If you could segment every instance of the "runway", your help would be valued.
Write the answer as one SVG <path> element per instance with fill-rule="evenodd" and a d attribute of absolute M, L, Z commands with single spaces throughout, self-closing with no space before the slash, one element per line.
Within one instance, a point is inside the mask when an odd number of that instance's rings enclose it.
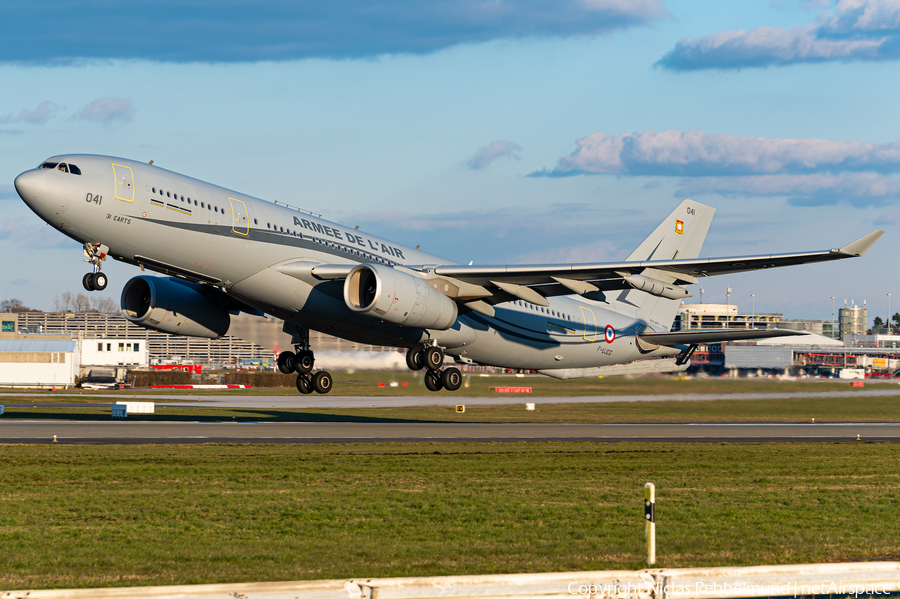
<path fill-rule="evenodd" d="M 59 444 L 136 444 L 229 442 L 234 443 L 410 442 L 415 441 L 451 442 L 458 441 L 501 442 L 534 441 L 580 441 L 607 442 L 634 441 L 659 442 L 753 442 L 790 441 L 795 442 L 854 441 L 879 441 L 900 442 L 900 423 L 772 424 L 601 424 L 439 423 L 333 422 L 319 423 L 225 422 L 142 422 L 0 421 L 0 443 L 51 443 L 55 435 Z"/>

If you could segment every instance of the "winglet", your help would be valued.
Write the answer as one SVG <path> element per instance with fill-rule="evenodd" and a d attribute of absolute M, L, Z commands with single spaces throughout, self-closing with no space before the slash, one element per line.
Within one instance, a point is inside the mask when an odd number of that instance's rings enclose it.
<path fill-rule="evenodd" d="M 881 230 L 877 230 L 843 247 L 839 251 L 842 253 L 857 256 L 862 256 L 878 241 L 885 232 Z"/>

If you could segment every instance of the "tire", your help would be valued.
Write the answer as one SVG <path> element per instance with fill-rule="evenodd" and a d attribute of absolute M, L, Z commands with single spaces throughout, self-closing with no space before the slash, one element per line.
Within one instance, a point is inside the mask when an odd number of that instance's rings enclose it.
<path fill-rule="evenodd" d="M 411 370 L 416 371 L 420 370 L 424 367 L 423 354 L 423 347 L 416 346 L 408 349 L 406 356 L 406 361 L 407 365 Z"/>
<path fill-rule="evenodd" d="M 331 389 L 333 385 L 333 381 L 331 375 L 325 371 L 320 371 L 313 376 L 313 386 L 316 392 L 323 394 L 328 393 Z"/>
<path fill-rule="evenodd" d="M 297 388 L 300 393 L 305 395 L 309 394 L 313 392 L 313 387 L 311 379 L 308 375 L 300 374 L 297 378 L 296 384 Z"/>
<path fill-rule="evenodd" d="M 105 274 L 101 272 L 97 272 L 92 275 L 90 280 L 91 285 L 94 290 L 100 291 L 104 290 L 107 286 L 108 282 L 108 278 Z"/>
<path fill-rule="evenodd" d="M 425 374 L 425 385 L 427 389 L 433 392 L 440 391 L 443 386 L 440 372 L 433 370 L 428 370 Z"/>
<path fill-rule="evenodd" d="M 434 346 L 430 346 L 424 350 L 423 360 L 426 367 L 432 371 L 439 371 L 443 364 L 444 355 L 442 350 L 438 347 Z"/>
<path fill-rule="evenodd" d="M 441 380 L 444 388 L 450 391 L 456 391 L 462 386 L 462 377 L 461 372 L 457 367 L 452 367 L 444 370 L 441 374 Z"/>
<path fill-rule="evenodd" d="M 296 353 L 294 368 L 298 374 L 306 374 L 312 371 L 314 366 L 314 356 L 312 351 L 306 350 L 302 350 Z"/>
<path fill-rule="evenodd" d="M 290 351 L 285 351 L 280 353 L 277 359 L 277 364 L 279 371 L 285 374 L 290 374 L 294 372 L 296 357 L 294 353 Z"/>
<path fill-rule="evenodd" d="M 91 282 L 92 278 L 92 273 L 86 273 L 83 278 L 82 281 L 83 286 L 86 291 L 94 291 L 94 289 Z"/>

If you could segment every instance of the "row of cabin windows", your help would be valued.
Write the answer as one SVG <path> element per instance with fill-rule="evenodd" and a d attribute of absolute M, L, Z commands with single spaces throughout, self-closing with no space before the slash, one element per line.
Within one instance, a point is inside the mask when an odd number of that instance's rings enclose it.
<path fill-rule="evenodd" d="M 224 209 L 220 209 L 218 206 L 214 206 L 210 203 L 206 203 L 195 199 L 193 200 L 188 196 L 185 200 L 185 196 L 180 195 L 176 192 L 165 191 L 160 188 L 158 191 L 159 195 L 162 196 L 185 202 L 189 205 L 193 203 L 194 206 L 198 206 L 215 212 L 225 214 Z M 157 194 L 157 188 L 153 187 L 152 192 Z"/>
<path fill-rule="evenodd" d="M 40 165 L 39 169 L 56 169 L 65 173 L 73 174 L 77 175 L 81 175 L 82 173 L 79 167 L 73 164 L 48 162 L 45 162 Z"/>
<path fill-rule="evenodd" d="M 118 351 L 123 352 L 127 351 L 140 352 L 140 345 L 139 341 L 134 343 L 118 343 Z M 97 343 L 97 352 L 112 352 L 112 343 L 106 343 L 104 351 L 104 343 Z"/>
<path fill-rule="evenodd" d="M 574 321 L 570 315 L 546 308 L 535 305 L 524 301 L 519 300 L 514 302 L 514 304 L 555 317 L 570 321 Z"/>

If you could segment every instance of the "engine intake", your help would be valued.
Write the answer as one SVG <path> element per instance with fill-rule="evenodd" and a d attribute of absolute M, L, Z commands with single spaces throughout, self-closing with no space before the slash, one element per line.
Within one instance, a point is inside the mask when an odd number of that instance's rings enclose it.
<path fill-rule="evenodd" d="M 147 328 L 167 333 L 216 339 L 226 334 L 230 326 L 230 316 L 228 311 L 189 285 L 176 279 L 138 276 L 127 282 L 123 289 L 120 303 L 123 314 L 129 321 Z"/>
<path fill-rule="evenodd" d="M 458 311 L 455 301 L 429 286 L 425 281 L 407 273 L 383 265 L 367 264 L 355 267 L 346 278 L 343 293 L 346 305 L 355 312 L 372 319 L 387 322 L 401 326 L 446 330 L 452 326 L 457 319 Z"/>

